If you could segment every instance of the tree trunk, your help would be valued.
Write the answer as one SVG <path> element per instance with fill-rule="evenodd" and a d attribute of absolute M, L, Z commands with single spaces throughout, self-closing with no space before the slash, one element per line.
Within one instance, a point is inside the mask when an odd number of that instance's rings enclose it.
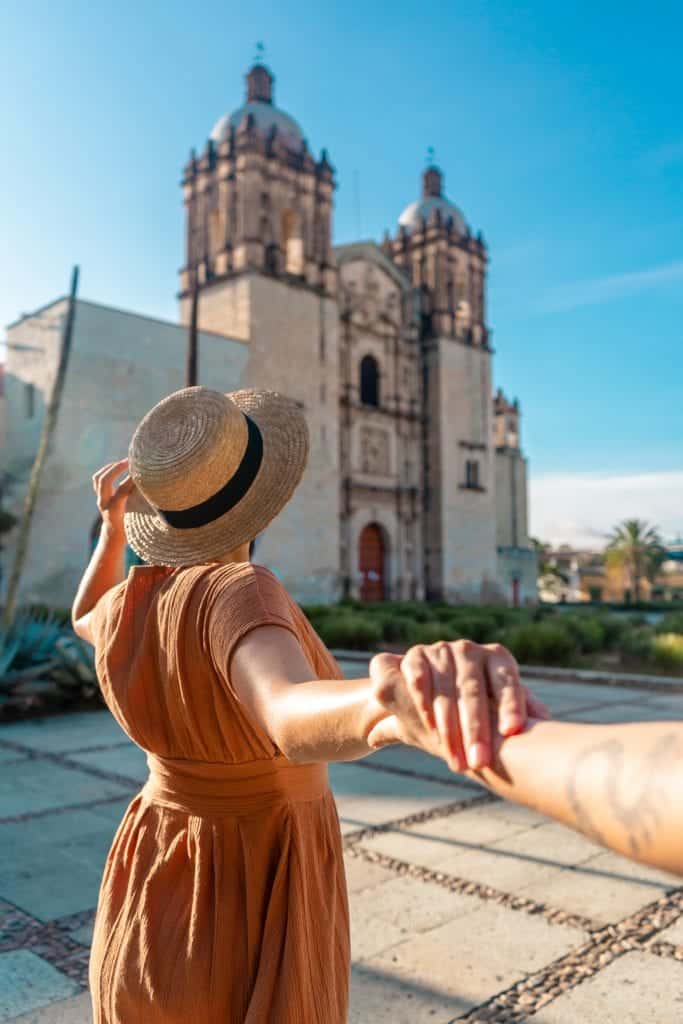
<path fill-rule="evenodd" d="M 61 341 L 57 373 L 50 398 L 45 413 L 39 445 L 34 461 L 19 527 L 14 562 L 9 580 L 7 595 L 2 622 L 3 629 L 8 629 L 13 621 L 19 584 L 27 553 L 31 527 L 39 490 L 40 482 L 50 443 L 56 426 L 69 358 L 72 338 L 76 296 L 78 285 L 79 269 L 76 265 L 73 270 L 67 315 Z"/>

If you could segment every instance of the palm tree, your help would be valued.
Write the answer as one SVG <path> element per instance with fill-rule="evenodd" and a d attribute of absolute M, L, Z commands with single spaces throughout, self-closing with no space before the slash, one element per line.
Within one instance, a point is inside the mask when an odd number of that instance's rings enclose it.
<path fill-rule="evenodd" d="M 614 528 L 605 552 L 606 565 L 620 567 L 625 571 L 630 582 L 635 601 L 641 601 L 641 583 L 643 579 L 653 580 L 666 556 L 666 551 L 657 528 L 638 518 L 624 521 Z"/>

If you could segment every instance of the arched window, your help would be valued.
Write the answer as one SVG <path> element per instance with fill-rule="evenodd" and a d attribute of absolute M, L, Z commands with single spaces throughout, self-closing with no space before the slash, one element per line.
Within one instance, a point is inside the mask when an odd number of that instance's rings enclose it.
<path fill-rule="evenodd" d="M 303 251 L 303 243 L 298 215 L 293 209 L 284 209 L 281 214 L 281 248 L 283 253 L 285 269 L 289 274 L 302 275 L 304 270 Z"/>
<path fill-rule="evenodd" d="M 360 366 L 360 395 L 362 404 L 379 407 L 379 370 L 377 362 L 372 356 L 368 355 L 362 359 Z"/>

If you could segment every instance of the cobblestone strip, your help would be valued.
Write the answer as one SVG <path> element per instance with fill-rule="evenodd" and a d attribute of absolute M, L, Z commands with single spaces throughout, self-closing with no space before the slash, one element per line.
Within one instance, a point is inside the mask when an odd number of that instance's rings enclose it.
<path fill-rule="evenodd" d="M 72 937 L 72 932 L 94 921 L 95 909 L 80 912 L 46 923 L 35 918 L 6 901 L 0 901 L 0 953 L 21 949 L 28 949 L 86 988 L 90 949 Z"/>
<path fill-rule="evenodd" d="M 581 915 L 573 914 L 523 896 L 516 896 L 493 887 L 434 869 L 410 863 L 373 850 L 369 850 L 359 845 L 354 845 L 347 851 L 350 855 L 381 866 L 393 871 L 399 875 L 412 877 L 424 882 L 438 885 L 454 893 L 475 896 L 482 900 L 492 902 L 532 915 L 538 915 L 553 923 L 571 926 L 591 933 L 599 931 L 604 928 L 602 924 Z"/>
<path fill-rule="evenodd" d="M 345 849 L 350 850 L 355 844 L 379 834 L 400 829 L 445 817 L 476 807 L 499 801 L 500 797 L 488 792 L 484 792 L 467 797 L 395 820 L 365 827 L 346 834 L 343 841 Z"/>
<path fill-rule="evenodd" d="M 555 999 L 597 973 L 620 956 L 632 951 L 655 952 L 657 946 L 664 947 L 670 944 L 652 942 L 653 937 L 680 917 L 683 912 L 683 888 L 655 901 L 629 917 L 615 924 L 604 927 L 586 943 L 517 983 L 480 1006 L 453 1020 L 467 1024 L 521 1024 Z"/>

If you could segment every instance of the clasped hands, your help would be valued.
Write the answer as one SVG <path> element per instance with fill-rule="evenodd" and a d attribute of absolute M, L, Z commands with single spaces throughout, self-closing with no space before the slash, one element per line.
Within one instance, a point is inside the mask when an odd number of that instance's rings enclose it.
<path fill-rule="evenodd" d="M 468 640 L 413 646 L 405 656 L 378 654 L 371 660 L 370 669 L 374 697 L 387 713 L 371 730 L 367 738 L 369 746 L 376 748 L 399 742 L 418 747 L 445 760 L 454 772 L 479 771 L 492 765 L 497 746 L 501 739 L 523 731 L 529 718 L 548 719 L 551 713 L 521 682 L 518 666 L 513 656 L 500 644 L 480 645 Z"/>

